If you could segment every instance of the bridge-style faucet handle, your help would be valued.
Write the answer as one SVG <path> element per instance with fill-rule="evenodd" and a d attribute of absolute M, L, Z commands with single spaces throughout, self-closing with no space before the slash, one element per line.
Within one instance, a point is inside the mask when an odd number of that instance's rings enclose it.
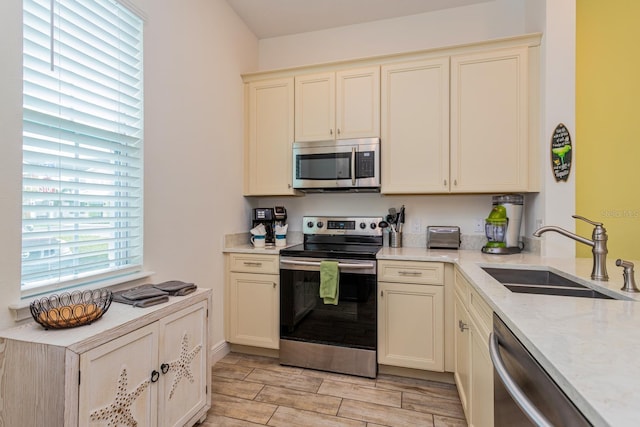
<path fill-rule="evenodd" d="M 620 259 L 616 259 L 616 266 L 623 267 L 624 286 L 620 289 L 627 292 L 640 292 L 636 285 L 635 281 L 634 272 L 634 263 Z"/>

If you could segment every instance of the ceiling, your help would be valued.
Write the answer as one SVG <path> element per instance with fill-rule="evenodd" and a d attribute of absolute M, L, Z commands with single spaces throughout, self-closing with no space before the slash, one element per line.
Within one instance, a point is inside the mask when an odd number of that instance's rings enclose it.
<path fill-rule="evenodd" d="M 229 4 L 259 39 L 300 33 L 405 16 L 487 2 L 492 0 L 226 0 Z"/>

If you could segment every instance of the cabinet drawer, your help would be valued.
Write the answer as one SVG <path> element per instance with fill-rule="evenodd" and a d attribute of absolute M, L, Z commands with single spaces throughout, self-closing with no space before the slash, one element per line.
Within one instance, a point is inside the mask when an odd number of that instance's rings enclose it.
<path fill-rule="evenodd" d="M 276 255 L 264 255 L 254 254 L 232 253 L 229 257 L 229 270 L 235 272 L 259 273 L 270 274 L 279 274 L 279 257 Z"/>
<path fill-rule="evenodd" d="M 423 262 L 386 261 L 378 261 L 378 281 L 406 283 L 443 285 L 444 281 L 444 267 L 443 263 Z"/>

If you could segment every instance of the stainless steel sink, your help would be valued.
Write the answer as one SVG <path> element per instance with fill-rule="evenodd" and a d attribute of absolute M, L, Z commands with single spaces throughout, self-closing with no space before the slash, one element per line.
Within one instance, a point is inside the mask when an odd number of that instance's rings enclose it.
<path fill-rule="evenodd" d="M 499 282 L 513 292 L 520 293 L 525 293 L 592 298 L 611 299 L 628 299 L 621 296 L 616 297 L 605 294 L 559 275 L 547 270 L 533 270 L 502 268 L 483 268 L 483 270 L 493 277 Z"/>

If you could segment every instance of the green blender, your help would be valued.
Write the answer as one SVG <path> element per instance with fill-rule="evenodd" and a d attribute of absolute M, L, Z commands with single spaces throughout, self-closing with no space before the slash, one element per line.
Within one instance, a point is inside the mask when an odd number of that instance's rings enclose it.
<path fill-rule="evenodd" d="M 508 223 L 507 212 L 505 207 L 501 205 L 494 205 L 488 217 L 485 219 L 485 233 L 488 240 L 487 244 L 482 248 L 482 252 L 487 253 L 504 253 L 506 246 L 506 239 Z"/>

